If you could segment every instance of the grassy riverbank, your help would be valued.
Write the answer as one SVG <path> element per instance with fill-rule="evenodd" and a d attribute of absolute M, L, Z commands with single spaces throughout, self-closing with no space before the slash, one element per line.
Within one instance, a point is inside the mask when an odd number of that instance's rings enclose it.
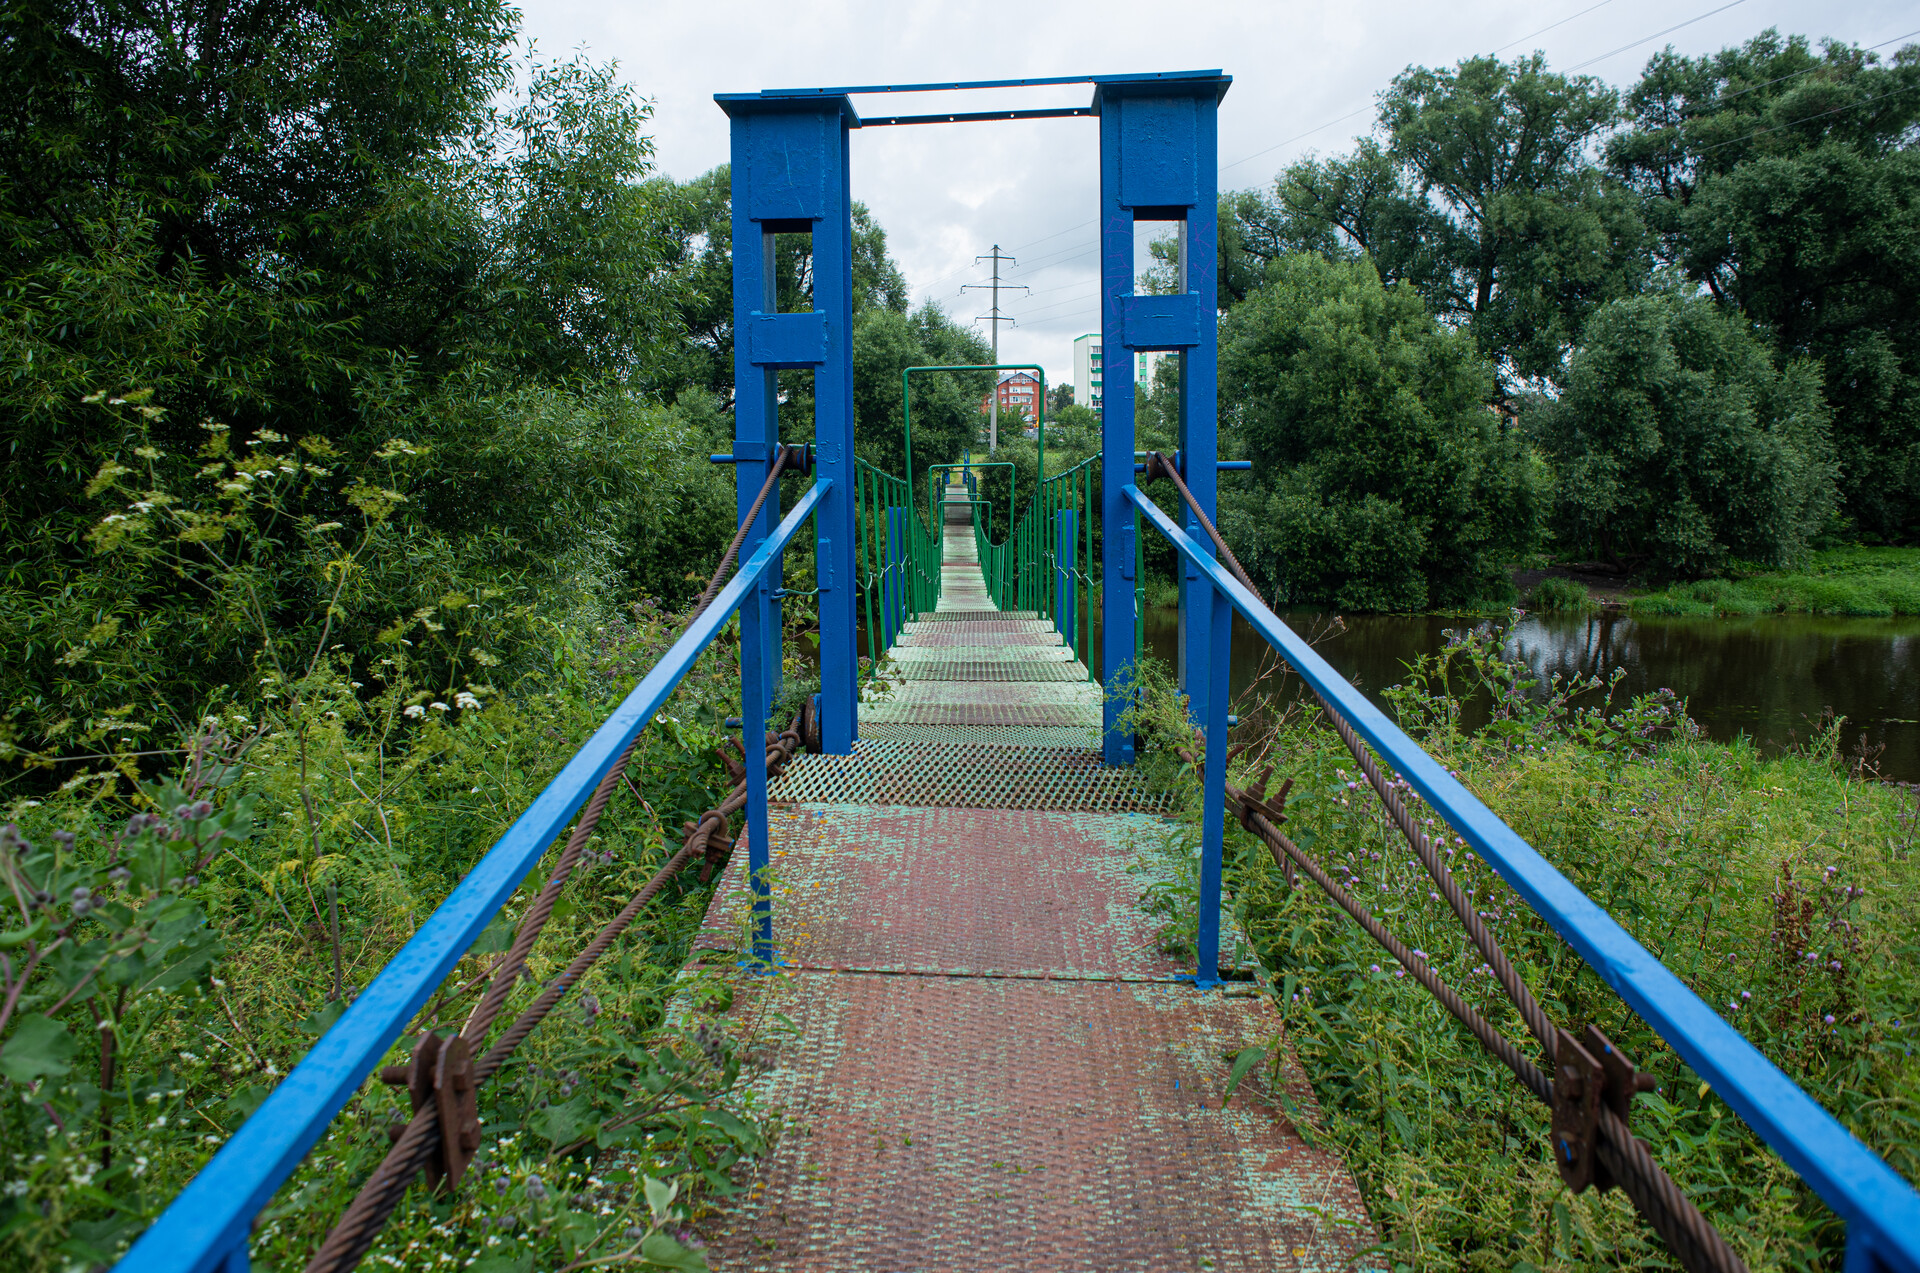
<path fill-rule="evenodd" d="M 1728 578 L 1699 581 L 1633 597 L 1628 604 L 1633 613 L 1672 616 L 1752 615 L 1772 613 L 1804 613 L 1869 617 L 1920 614 L 1920 548 L 1853 548 L 1814 553 L 1804 568 L 1795 571 L 1736 573 Z"/>
<path fill-rule="evenodd" d="M 1656 700 L 1606 726 L 1568 696 L 1507 706 L 1485 731 L 1458 731 L 1458 698 L 1441 692 L 1431 660 L 1396 696 L 1403 721 L 1495 811 L 1910 1181 L 1920 1169 L 1920 814 L 1912 794 L 1852 773 L 1827 734 L 1792 756 L 1765 760 L 1748 746 L 1706 743 Z M 1236 910 L 1273 973 L 1288 1042 L 1311 1081 L 1321 1109 L 1311 1132 L 1337 1144 L 1358 1179 L 1396 1270 L 1552 1270 L 1677 1267 L 1619 1193 L 1568 1195 L 1547 1153 L 1548 1113 L 1310 882 L 1291 889 L 1262 847 L 1230 825 L 1228 881 Z M 1450 857 L 1526 980 L 1557 1021 L 1597 1024 L 1658 1080 L 1659 1090 L 1638 1102 L 1634 1128 L 1756 1270 L 1838 1267 L 1841 1224 L 1484 864 L 1456 841 Z M 1243 769 L 1276 762 L 1275 779 L 1293 778 L 1289 830 L 1439 971 L 1528 1051 L 1527 1035 L 1402 840 L 1388 828 L 1339 740 L 1322 725 L 1293 717 Z M 1500 692 L 1515 684 L 1489 639 L 1449 651 L 1454 696 L 1483 683 Z M 1176 946 L 1191 943 L 1191 902 L 1167 934 Z M 1191 868 L 1191 828 L 1177 849 Z M 1277 1097 L 1281 1117 L 1305 1119 Z"/>

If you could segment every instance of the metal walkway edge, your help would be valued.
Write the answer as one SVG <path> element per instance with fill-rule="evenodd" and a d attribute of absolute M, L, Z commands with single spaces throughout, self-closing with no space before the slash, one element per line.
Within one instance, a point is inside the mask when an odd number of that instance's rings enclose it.
<path fill-rule="evenodd" d="M 1307 1144 L 1257 1079 L 1222 1109 L 1228 1056 L 1278 1035 L 1279 1021 L 1262 989 L 1245 983 L 1196 992 L 1189 969 L 1160 952 L 1153 920 L 1141 910 L 1140 839 L 1161 834 L 1153 799 L 1124 771 L 1099 766 L 1100 691 L 1046 624 L 994 613 L 981 580 L 969 522 L 947 524 L 939 612 L 905 628 L 892 654 L 902 665 L 937 668 L 860 707 L 861 738 L 852 757 L 803 756 L 773 787 L 772 884 L 780 920 L 779 977 L 746 976 L 733 963 L 749 900 L 743 854 L 733 856 L 701 939 L 702 959 L 738 987 L 729 1018 L 760 1041 L 756 1098 L 783 1117 L 783 1133 L 710 1247 L 714 1268 L 891 1272 L 989 1269 L 1346 1269 L 1375 1240 L 1356 1187 L 1336 1156 Z M 975 666 L 1066 666 L 1078 681 L 977 676 Z M 1283 1082 L 1294 1108 L 1313 1114 L 1311 1089 L 1290 1064 Z M 956 676 L 947 632 L 969 651 Z"/>

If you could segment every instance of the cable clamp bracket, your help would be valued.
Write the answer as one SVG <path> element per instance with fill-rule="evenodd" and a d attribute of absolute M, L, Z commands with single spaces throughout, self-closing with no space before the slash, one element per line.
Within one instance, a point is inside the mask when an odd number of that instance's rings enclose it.
<path fill-rule="evenodd" d="M 1602 1102 L 1626 1125 L 1633 1096 L 1653 1088 L 1654 1077 L 1640 1072 L 1598 1028 L 1589 1024 L 1578 1039 L 1570 1031 L 1559 1030 L 1552 1095 L 1552 1140 L 1555 1162 L 1566 1185 L 1576 1194 L 1594 1186 L 1604 1192 L 1619 1184 L 1595 1155 Z"/>
<path fill-rule="evenodd" d="M 477 1109 L 477 1087 L 470 1045 L 459 1035 L 443 1036 L 428 1033 L 416 1044 L 410 1064 L 384 1067 L 379 1074 L 383 1084 L 407 1087 L 414 1116 L 430 1103 L 436 1108 L 440 1140 L 425 1172 L 430 1189 L 452 1192 L 480 1143 L 480 1124 Z M 408 1124 L 397 1122 L 388 1127 L 389 1140 L 397 1141 Z"/>

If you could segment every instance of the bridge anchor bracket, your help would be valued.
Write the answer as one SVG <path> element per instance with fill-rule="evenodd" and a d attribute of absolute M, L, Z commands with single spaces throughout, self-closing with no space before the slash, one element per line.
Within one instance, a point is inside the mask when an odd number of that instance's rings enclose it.
<path fill-rule="evenodd" d="M 1559 1031 L 1554 1070 L 1552 1113 L 1552 1137 L 1555 1160 L 1564 1182 L 1574 1194 L 1593 1186 L 1605 1192 L 1618 1184 L 1595 1154 L 1602 1102 L 1625 1124 L 1628 1120 L 1633 1096 L 1654 1087 L 1654 1077 L 1640 1072 L 1595 1026 L 1588 1025 L 1578 1039 L 1568 1030 Z"/>
<path fill-rule="evenodd" d="M 425 1172 L 430 1189 L 450 1192 L 456 1187 L 479 1144 L 480 1132 L 473 1061 L 468 1041 L 456 1035 L 444 1037 L 429 1033 L 421 1038 L 408 1065 L 383 1067 L 379 1077 L 384 1084 L 407 1087 L 414 1115 L 429 1103 L 435 1106 L 438 1117 L 439 1142 Z M 397 1122 L 388 1127 L 389 1139 L 397 1141 L 408 1124 Z"/>

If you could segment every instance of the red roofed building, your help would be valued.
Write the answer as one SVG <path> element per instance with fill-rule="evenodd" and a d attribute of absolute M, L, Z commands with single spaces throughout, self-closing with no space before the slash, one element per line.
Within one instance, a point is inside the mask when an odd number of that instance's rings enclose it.
<path fill-rule="evenodd" d="M 1004 372 L 995 390 L 999 398 L 999 409 L 1004 414 L 1017 407 L 1023 412 L 1026 424 L 1030 427 L 1039 419 L 1041 383 L 1038 377 L 1028 371 Z M 992 395 L 983 396 L 979 409 L 982 415 L 989 413 L 992 405 Z"/>

